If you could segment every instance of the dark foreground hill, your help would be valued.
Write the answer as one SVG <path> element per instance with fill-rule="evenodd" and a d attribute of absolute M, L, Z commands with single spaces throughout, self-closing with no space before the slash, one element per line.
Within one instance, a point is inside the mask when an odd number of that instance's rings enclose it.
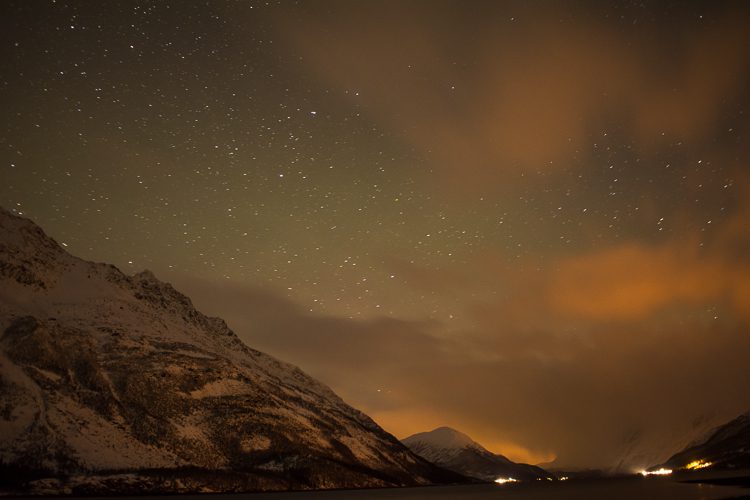
<path fill-rule="evenodd" d="M 20 493 L 153 493 L 373 487 L 415 485 L 462 480 L 458 475 L 440 469 L 414 454 L 364 414 L 347 405 L 327 387 L 296 368 L 244 345 L 221 319 L 206 317 L 195 309 L 189 299 L 147 271 L 130 277 L 110 265 L 88 262 L 71 256 L 34 224 L 0 209 L 0 462 L 0 491 Z"/>

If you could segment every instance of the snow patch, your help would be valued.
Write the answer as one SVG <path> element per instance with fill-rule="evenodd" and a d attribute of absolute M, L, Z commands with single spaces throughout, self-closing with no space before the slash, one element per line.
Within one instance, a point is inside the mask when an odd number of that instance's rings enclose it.
<path fill-rule="evenodd" d="M 269 449 L 272 441 L 269 437 L 261 435 L 253 436 L 244 437 L 241 441 L 241 448 L 243 452 L 263 451 Z"/>
<path fill-rule="evenodd" d="M 252 392 L 252 388 L 242 381 L 233 379 L 222 379 L 207 383 L 201 388 L 190 392 L 190 397 L 197 399 L 209 397 L 238 396 L 250 394 Z"/>

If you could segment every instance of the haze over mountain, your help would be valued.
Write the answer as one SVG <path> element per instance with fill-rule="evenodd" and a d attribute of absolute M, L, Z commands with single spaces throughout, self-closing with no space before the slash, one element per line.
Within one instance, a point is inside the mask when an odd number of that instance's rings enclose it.
<path fill-rule="evenodd" d="M 535 466 L 513 462 L 502 455 L 492 453 L 466 435 L 454 429 L 447 427 L 441 427 L 429 432 L 417 433 L 402 440 L 402 442 L 418 455 L 445 468 L 470 477 L 488 481 L 493 481 L 499 478 L 512 478 L 518 480 L 531 480 L 553 478 L 551 474 L 540 468 Z"/>
<path fill-rule="evenodd" d="M 347 405 L 327 387 L 293 366 L 244 345 L 221 319 L 204 316 L 192 306 L 191 300 L 147 271 L 129 277 L 111 265 L 89 262 L 71 256 L 32 222 L 0 209 L 0 440 L 2 490 L 29 493 L 191 492 L 419 485 L 461 478 L 420 459 L 363 413 Z"/>

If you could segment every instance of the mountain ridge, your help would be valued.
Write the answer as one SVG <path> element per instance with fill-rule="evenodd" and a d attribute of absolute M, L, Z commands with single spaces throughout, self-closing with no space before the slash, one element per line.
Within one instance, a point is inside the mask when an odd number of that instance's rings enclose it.
<path fill-rule="evenodd" d="M 649 470 L 664 468 L 676 470 L 685 469 L 729 469 L 750 467 L 750 412 L 746 412 L 706 433 L 702 439 L 696 441 L 673 455 L 662 464 L 649 468 Z"/>
<path fill-rule="evenodd" d="M 110 264 L 89 262 L 70 255 L 34 223 L 0 208 L 0 410 L 0 467 L 10 482 L 0 484 L 5 492 L 97 494 L 275 490 L 418 485 L 461 480 L 460 476 L 440 469 L 415 455 L 360 411 L 349 406 L 328 387 L 296 367 L 246 346 L 220 318 L 208 317 L 196 310 L 189 298 L 147 270 L 129 277 Z"/>

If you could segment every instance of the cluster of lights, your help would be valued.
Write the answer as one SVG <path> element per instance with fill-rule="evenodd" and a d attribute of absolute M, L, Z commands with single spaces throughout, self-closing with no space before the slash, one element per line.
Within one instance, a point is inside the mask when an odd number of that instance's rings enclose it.
<path fill-rule="evenodd" d="M 509 483 L 518 482 L 518 480 L 514 478 L 509 477 L 507 478 L 499 478 L 495 479 L 494 483 L 502 484 Z"/>
<path fill-rule="evenodd" d="M 649 471 L 645 470 L 640 471 L 640 474 L 644 476 L 655 475 L 668 475 L 674 472 L 670 469 L 661 468 L 653 471 Z"/>
<path fill-rule="evenodd" d="M 691 462 L 685 466 L 685 469 L 692 470 L 694 470 L 703 468 L 708 467 L 712 465 L 712 462 L 708 461 L 700 460 L 696 460 Z"/>
<path fill-rule="evenodd" d="M 519 482 L 517 479 L 509 477 L 510 478 L 498 478 L 493 482 L 500 484 Z M 539 478 L 539 477 L 535 479 L 538 481 L 542 481 L 546 479 L 548 481 L 554 481 L 553 477 Z M 562 476 L 556 479 L 560 481 L 565 481 L 569 479 L 568 476 Z"/>
<path fill-rule="evenodd" d="M 688 470 L 695 470 L 709 467 L 714 464 L 709 461 L 700 459 L 690 462 L 681 469 Z M 651 471 L 643 470 L 639 472 L 642 476 L 657 475 L 668 475 L 673 472 L 671 469 L 661 468 L 660 469 Z"/>

